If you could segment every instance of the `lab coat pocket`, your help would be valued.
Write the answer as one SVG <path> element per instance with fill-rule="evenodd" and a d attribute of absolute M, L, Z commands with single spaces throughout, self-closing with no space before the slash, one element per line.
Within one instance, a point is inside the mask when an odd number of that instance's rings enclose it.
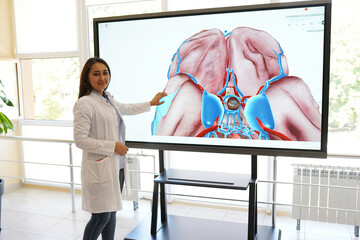
<path fill-rule="evenodd" d="M 88 173 L 87 180 L 88 178 L 88 183 L 103 183 L 107 182 L 111 180 L 111 173 L 112 173 L 110 161 L 113 160 L 109 157 L 106 157 L 101 160 L 97 161 L 88 161 Z"/>

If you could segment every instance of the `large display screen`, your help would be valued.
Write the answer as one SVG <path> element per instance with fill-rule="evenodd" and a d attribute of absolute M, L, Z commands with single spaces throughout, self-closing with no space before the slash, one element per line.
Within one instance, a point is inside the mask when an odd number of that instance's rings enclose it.
<path fill-rule="evenodd" d="M 109 62 L 112 76 L 108 90 L 119 102 L 126 103 L 149 101 L 158 91 L 165 91 L 168 95 L 163 98 L 164 104 L 152 108 L 150 112 L 132 116 L 124 116 L 126 127 L 126 140 L 129 147 L 152 148 L 167 150 L 180 150 L 286 156 L 326 157 L 327 146 L 330 37 L 330 23 L 331 1 L 309 1 L 305 2 L 261 5 L 135 15 L 98 19 L 94 19 L 95 54 Z"/>

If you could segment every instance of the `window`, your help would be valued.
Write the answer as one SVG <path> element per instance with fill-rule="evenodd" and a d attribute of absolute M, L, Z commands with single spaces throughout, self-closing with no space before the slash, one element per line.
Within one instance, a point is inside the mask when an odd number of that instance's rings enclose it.
<path fill-rule="evenodd" d="M 19 108 L 18 95 L 17 66 L 16 62 L 12 61 L 0 61 L 0 79 L 2 83 L 4 86 L 4 91 L 6 95 L 11 101 L 13 103 L 14 107 L 9 107 L 4 104 L 1 110 L 9 119 L 11 119 L 19 117 Z"/>
<path fill-rule="evenodd" d="M 360 17 L 356 10 L 360 8 L 360 2 L 356 0 L 340 1 L 342 0 L 332 0 L 332 19 L 331 26 L 332 30 L 331 39 L 330 87 L 329 120 L 328 145 L 328 154 L 360 155 L 359 142 L 360 144 L 360 107 L 360 45 L 357 43 L 360 38 Z M 293 158 L 277 158 L 282 162 L 278 164 L 278 181 L 289 182 L 293 182 L 293 169 L 292 164 L 312 164 L 330 166 L 358 167 L 359 163 L 359 159 L 354 158 L 350 159 L 344 158 L 313 159 Z M 277 202 L 292 204 L 292 198 L 291 194 L 281 194 L 284 193 L 292 193 L 292 185 L 277 184 Z"/>
<path fill-rule="evenodd" d="M 24 114 L 25 120 L 61 120 L 59 121 L 24 121 L 20 123 L 22 136 L 52 139 L 72 139 L 72 125 L 67 122 L 73 118 L 72 109 L 78 95 L 80 70 L 84 59 L 88 57 L 86 52 L 82 52 L 86 47 L 79 48 L 80 32 L 86 32 L 78 26 L 85 26 L 84 21 L 81 25 L 78 20 L 87 6 L 81 5 L 86 1 L 66 0 L 14 0 L 15 21 L 16 29 L 17 56 L 20 60 L 23 93 Z M 69 152 L 67 144 L 57 143 L 29 142 L 23 142 L 24 161 L 38 163 L 69 164 Z M 92 33 L 92 18 L 109 16 L 157 11 L 161 11 L 161 4 L 160 0 L 148 1 L 138 1 L 98 6 L 92 5 L 88 7 L 91 27 L 87 30 Z M 47 185 L 54 181 L 69 182 L 69 173 L 67 167 L 42 166 L 37 164 L 24 164 L 24 173 L 27 178 L 44 180 L 50 182 L 39 182 Z M 81 165 L 81 151 L 73 146 L 74 165 Z M 80 169 L 76 168 L 75 173 L 75 182 L 80 184 Z M 83 41 L 80 46 L 88 46 L 88 42 Z M 104 4 L 104 0 L 97 4 Z M 89 40 L 93 42 L 92 35 Z M 49 154 L 55 157 L 49 158 Z"/>
<path fill-rule="evenodd" d="M 72 107 L 77 98 L 79 82 L 79 58 L 51 58 L 49 59 L 41 59 L 23 60 L 21 61 L 22 67 L 23 85 L 24 93 L 25 117 L 26 119 L 59 120 L 72 120 L 73 116 L 72 111 Z"/>
<path fill-rule="evenodd" d="M 14 7 L 16 38 L 17 54 L 33 54 L 55 52 L 73 52 L 78 50 L 78 31 L 77 16 L 76 12 L 77 8 L 75 0 L 14 0 Z"/>
<path fill-rule="evenodd" d="M 17 56 L 20 60 L 20 68 L 22 77 L 24 112 L 23 114 L 25 119 L 36 120 L 72 120 L 72 106 L 76 99 L 79 83 L 80 56 L 79 43 L 79 14 L 78 1 L 74 0 L 14 0 L 14 12 L 16 40 L 16 52 Z"/>
<path fill-rule="evenodd" d="M 360 46 L 358 42 L 360 38 L 360 16 L 356 10 L 360 8 L 360 2 L 357 0 L 349 0 L 345 1 L 337 0 L 332 1 L 331 44 L 330 83 L 329 121 L 328 136 L 328 152 L 334 154 L 343 154 L 360 155 L 360 149 L 358 148 L 360 141 L 360 68 Z M 284 0 L 279 2 L 289 2 Z"/>
<path fill-rule="evenodd" d="M 168 6 L 169 10 L 173 11 L 174 10 L 197 9 L 204 8 L 210 8 L 221 7 L 234 6 L 245 5 L 254 4 L 269 3 L 270 0 L 221 0 L 223 1 L 215 0 L 195 0 L 197 1 L 191 0 L 168 0 Z"/>
<path fill-rule="evenodd" d="M 331 62 L 330 71 L 331 76 L 330 83 L 330 96 L 329 119 L 329 140 L 328 148 L 330 153 L 351 154 L 360 154 L 359 144 L 360 140 L 360 85 L 360 46 L 358 42 L 360 38 L 360 17 L 356 9 L 360 9 L 360 2 L 356 0 L 342 1 L 336 0 L 332 2 L 332 16 Z"/>
<path fill-rule="evenodd" d="M 19 60 L 19 70 L 21 78 L 22 100 L 23 108 L 22 117 L 26 120 L 19 123 L 21 135 L 27 137 L 66 139 L 72 139 L 72 128 L 70 122 L 73 116 L 72 108 L 78 94 L 81 59 L 81 52 L 79 43 L 81 30 L 79 1 L 75 0 L 13 0 L 15 33 L 16 56 Z M 22 147 L 24 154 L 23 161 L 49 163 L 69 164 L 69 154 L 68 145 L 61 143 L 23 142 Z M 69 181 L 68 171 L 67 167 L 42 166 L 37 164 L 24 164 L 23 172 L 27 178 L 42 179 L 46 181 Z M 75 162 L 79 165 L 81 157 L 76 156 Z M 37 120 L 61 120 L 62 122 L 41 121 Z"/>
<path fill-rule="evenodd" d="M 88 28 L 89 36 L 90 56 L 94 56 L 94 50 L 93 21 L 94 18 L 99 18 L 124 15 L 139 14 L 155 12 L 161 12 L 161 4 L 160 0 L 152 0 L 148 1 L 137 1 L 115 4 L 101 5 L 102 1 L 87 1 L 88 4 L 94 4 L 94 2 L 98 2 L 98 5 L 88 5 Z"/>

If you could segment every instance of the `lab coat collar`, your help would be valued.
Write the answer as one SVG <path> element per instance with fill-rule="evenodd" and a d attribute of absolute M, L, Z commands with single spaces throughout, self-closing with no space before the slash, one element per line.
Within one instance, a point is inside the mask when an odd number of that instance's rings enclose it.
<path fill-rule="evenodd" d="M 112 96 L 108 91 L 104 91 L 104 92 L 108 98 L 105 97 L 93 90 L 92 91 L 89 95 L 92 97 L 94 97 L 99 100 L 104 102 L 105 103 L 109 104 L 109 103 L 113 106 L 115 110 L 118 114 L 120 117 L 121 115 L 121 113 L 118 107 L 115 103 L 115 101 Z"/>
<path fill-rule="evenodd" d="M 93 90 L 92 90 L 90 94 L 92 96 L 96 96 L 94 97 L 99 98 L 103 101 L 108 102 L 108 99 L 104 97 L 104 96 Z M 105 96 L 109 96 L 108 97 L 110 96 L 111 97 L 110 93 L 106 91 L 103 92 L 107 95 Z"/>

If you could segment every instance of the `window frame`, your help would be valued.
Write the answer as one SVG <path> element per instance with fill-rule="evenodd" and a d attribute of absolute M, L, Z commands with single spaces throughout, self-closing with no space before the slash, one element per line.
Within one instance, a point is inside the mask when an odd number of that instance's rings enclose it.
<path fill-rule="evenodd" d="M 85 0 L 74 0 L 75 4 L 76 19 L 77 31 L 77 50 L 75 51 L 52 52 L 30 53 L 18 53 L 17 48 L 16 24 L 15 23 L 16 19 L 15 12 L 15 5 L 14 0 L 12 0 L 12 10 L 13 34 L 13 38 L 15 53 L 15 58 L 18 62 L 17 68 L 18 74 L 18 95 L 20 115 L 20 122 L 28 124 L 31 122 L 35 124 L 60 124 L 71 125 L 73 121 L 69 120 L 57 120 L 35 119 L 26 119 L 25 116 L 26 106 L 30 103 L 27 103 L 25 93 L 24 86 L 25 82 L 23 78 L 24 72 L 24 67 L 21 61 L 30 61 L 34 59 L 44 59 L 67 58 L 79 58 L 79 65 L 82 66 L 85 62 L 88 57 L 89 42 L 87 36 L 87 14 L 85 4 L 84 5 Z M 30 91 L 27 88 L 26 91 Z"/>

